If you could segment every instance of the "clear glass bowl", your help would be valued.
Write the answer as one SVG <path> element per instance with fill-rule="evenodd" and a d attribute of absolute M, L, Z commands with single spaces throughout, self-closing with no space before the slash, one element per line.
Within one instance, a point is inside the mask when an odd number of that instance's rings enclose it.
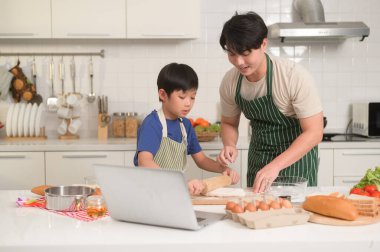
<path fill-rule="evenodd" d="M 291 201 L 302 201 L 304 197 L 305 191 L 307 187 L 308 180 L 304 178 L 300 177 L 282 177 L 280 176 L 273 182 L 268 190 L 268 194 L 269 193 L 276 197 L 282 197 L 289 196 L 291 197 Z"/>

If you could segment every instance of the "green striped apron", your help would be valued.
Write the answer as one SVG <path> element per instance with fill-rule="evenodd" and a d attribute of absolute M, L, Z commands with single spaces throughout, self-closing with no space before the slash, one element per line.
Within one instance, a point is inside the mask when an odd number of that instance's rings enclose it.
<path fill-rule="evenodd" d="M 163 128 L 162 133 L 162 138 L 159 149 L 153 159 L 162 169 L 174 170 L 181 171 L 185 171 L 187 164 L 187 136 L 186 131 L 181 118 L 177 118 L 180 120 L 180 124 L 182 136 L 182 141 L 183 142 L 179 143 L 171 139 L 167 135 L 167 128 L 166 119 L 162 110 L 157 111 L 159 119 Z"/>
<path fill-rule="evenodd" d="M 266 75 L 267 95 L 253 100 L 247 100 L 240 96 L 241 83 L 243 76 L 239 75 L 236 91 L 235 100 L 247 119 L 251 121 L 252 133 L 249 149 L 248 160 L 247 186 L 252 187 L 257 172 L 286 150 L 291 144 L 302 132 L 300 125 L 299 120 L 294 118 L 288 117 L 282 114 L 275 105 L 272 96 L 272 71 L 273 65 L 271 60 L 267 54 L 267 71 Z M 316 145 L 305 155 L 298 161 L 286 168 L 280 171 L 279 176 L 293 176 L 302 177 L 308 179 L 308 186 L 317 186 L 318 158 L 318 150 Z"/>

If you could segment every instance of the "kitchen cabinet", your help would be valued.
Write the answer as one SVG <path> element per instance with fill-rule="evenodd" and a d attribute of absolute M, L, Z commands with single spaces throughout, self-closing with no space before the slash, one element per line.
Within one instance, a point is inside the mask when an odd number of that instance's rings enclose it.
<path fill-rule="evenodd" d="M 193 0 L 191 1 L 185 0 L 126 0 L 127 38 L 139 39 L 144 38 L 195 38 L 199 37 L 200 31 L 200 0 Z"/>
<path fill-rule="evenodd" d="M 126 151 L 125 154 L 125 158 L 124 165 L 127 166 L 134 166 L 134 157 L 136 152 L 134 151 Z"/>
<path fill-rule="evenodd" d="M 46 152 L 45 156 L 46 162 L 46 184 L 59 185 L 84 184 L 84 177 L 89 176 L 95 176 L 93 164 L 106 164 L 124 166 L 124 151 L 92 151 L 90 152 L 82 151 L 80 152 Z"/>
<path fill-rule="evenodd" d="M 333 186 L 334 184 L 334 150 L 332 149 L 319 149 L 319 160 L 318 175 L 317 186 Z"/>
<path fill-rule="evenodd" d="M 185 175 L 186 179 L 204 179 L 212 177 L 219 176 L 220 174 L 218 173 L 210 172 L 200 169 L 195 163 L 191 156 L 189 156 L 188 159 L 188 167 L 186 171 L 185 170 Z M 238 152 L 238 157 L 236 161 L 229 167 L 235 169 L 241 176 L 241 151 Z M 214 160 L 216 160 L 216 158 L 219 154 L 220 153 L 220 149 L 216 149 L 218 150 L 204 150 L 205 155 Z M 241 182 L 240 182 L 233 186 L 236 187 L 241 187 Z"/>
<path fill-rule="evenodd" d="M 51 0 L 52 20 L 52 38 L 125 38 L 126 36 L 125 0 L 114 0 L 110 2 L 102 0 Z"/>
<path fill-rule="evenodd" d="M 0 190 L 9 189 L 25 189 L 29 190 L 34 187 L 40 185 L 45 184 L 45 173 L 44 156 L 44 152 L 0 152 Z"/>
<path fill-rule="evenodd" d="M 0 38 L 51 38 L 51 13 L 50 0 L 1 0 L 0 17 Z"/>
<path fill-rule="evenodd" d="M 334 150 L 334 186 L 342 185 L 347 186 L 351 186 L 357 183 L 364 175 L 368 169 L 373 168 L 380 165 L 380 149 L 370 148 L 372 149 L 338 149 Z"/>

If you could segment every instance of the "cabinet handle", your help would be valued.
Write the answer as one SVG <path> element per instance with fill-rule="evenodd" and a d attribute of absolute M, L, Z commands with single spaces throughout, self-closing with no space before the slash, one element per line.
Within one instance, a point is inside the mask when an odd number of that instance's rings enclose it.
<path fill-rule="evenodd" d="M 347 184 L 357 183 L 360 181 L 358 180 L 342 180 L 342 183 Z"/>
<path fill-rule="evenodd" d="M 343 152 L 342 155 L 345 156 L 354 156 L 369 155 L 380 155 L 380 152 L 369 152 L 363 153 L 365 152 L 360 153 L 356 152 Z"/>
<path fill-rule="evenodd" d="M 144 33 L 140 35 L 142 35 L 142 36 L 146 37 L 150 36 L 148 37 L 181 37 L 185 36 L 185 33 Z"/>
<path fill-rule="evenodd" d="M 107 158 L 107 155 L 63 155 L 62 158 L 67 159 L 71 159 L 86 158 Z"/>
<path fill-rule="evenodd" d="M 16 36 L 20 37 L 23 36 L 33 36 L 36 34 L 32 33 L 0 33 L 0 36 L 10 37 L 11 36 Z"/>
<path fill-rule="evenodd" d="M 110 36 L 110 34 L 96 33 L 67 33 L 67 36 L 74 37 L 84 36 L 97 37 L 106 37 Z"/>
<path fill-rule="evenodd" d="M 27 157 L 24 155 L 3 155 L 5 156 L 0 156 L 0 159 L 24 159 Z"/>

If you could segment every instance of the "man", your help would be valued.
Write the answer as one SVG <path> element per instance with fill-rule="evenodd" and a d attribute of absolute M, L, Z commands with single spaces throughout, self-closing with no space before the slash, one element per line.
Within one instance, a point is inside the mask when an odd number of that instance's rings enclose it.
<path fill-rule="evenodd" d="M 220 39 L 220 44 L 227 53 L 229 61 L 235 67 L 225 74 L 220 87 L 222 114 L 221 121 L 223 148 L 216 161 L 224 165 L 234 162 L 237 156 L 236 144 L 238 137 L 238 129 L 241 112 L 251 121 L 252 133 L 249 149 L 248 162 L 247 185 L 253 187 L 254 192 L 263 192 L 279 176 L 294 176 L 307 178 L 309 187 L 317 185 L 318 157 L 317 144 L 322 140 L 323 132 L 323 115 L 321 103 L 314 86 L 313 79 L 305 69 L 285 59 L 271 58 L 264 52 L 267 47 L 267 28 L 261 17 L 255 13 L 250 12 L 245 14 L 237 14 L 225 23 Z"/>

